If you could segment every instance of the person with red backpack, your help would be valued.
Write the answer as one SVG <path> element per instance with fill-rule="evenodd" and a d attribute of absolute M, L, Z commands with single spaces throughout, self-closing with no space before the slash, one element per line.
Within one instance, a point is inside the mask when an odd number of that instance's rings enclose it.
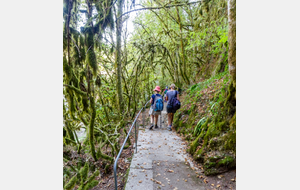
<path fill-rule="evenodd" d="M 171 130 L 172 124 L 174 115 L 178 109 L 179 109 L 181 105 L 179 99 L 179 95 L 178 91 L 175 91 L 175 84 L 171 84 L 170 89 L 166 94 L 167 105 L 168 123 L 168 130 L 172 131 Z"/>
<path fill-rule="evenodd" d="M 155 127 L 156 128 L 158 128 L 157 123 L 158 119 L 158 115 L 160 115 L 162 110 L 163 110 L 163 97 L 158 93 L 161 92 L 160 87 L 161 86 L 156 86 L 155 89 L 152 90 L 155 91 L 155 94 L 152 95 L 150 100 L 151 106 L 149 112 L 151 119 L 151 125 L 149 129 L 152 130 L 153 128 L 153 121 L 154 119 Z"/>

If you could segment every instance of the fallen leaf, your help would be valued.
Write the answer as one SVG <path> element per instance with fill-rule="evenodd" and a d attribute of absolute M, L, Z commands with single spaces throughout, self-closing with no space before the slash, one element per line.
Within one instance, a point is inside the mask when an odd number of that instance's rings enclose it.
<path fill-rule="evenodd" d="M 142 180 L 140 180 L 139 183 L 142 183 Z"/>

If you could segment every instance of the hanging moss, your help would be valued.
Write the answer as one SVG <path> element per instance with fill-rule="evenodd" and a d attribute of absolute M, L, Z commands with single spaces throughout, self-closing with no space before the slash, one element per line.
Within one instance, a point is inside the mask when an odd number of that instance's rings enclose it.
<path fill-rule="evenodd" d="M 74 72 L 74 69 L 72 72 L 72 84 L 77 88 L 79 88 L 79 81 L 77 77 Z"/>
<path fill-rule="evenodd" d="M 93 75 L 97 76 L 98 63 L 97 65 L 96 57 L 93 46 L 94 46 L 94 42 L 92 28 L 88 27 L 90 28 L 87 28 L 87 47 L 89 48 L 87 54 L 86 60 L 89 65 L 92 69 Z"/>
<path fill-rule="evenodd" d="M 65 78 L 65 83 L 68 84 L 69 84 L 70 80 L 71 82 L 72 76 L 72 69 L 68 64 L 68 62 L 65 55 L 63 57 L 63 70 L 65 75 L 64 80 Z"/>
<path fill-rule="evenodd" d="M 74 115 L 75 111 L 75 105 L 73 92 L 69 89 L 67 89 L 67 93 L 66 97 L 68 105 L 68 110 L 70 115 L 72 119 L 75 119 Z"/>
<path fill-rule="evenodd" d="M 84 39 L 82 35 L 80 35 L 80 46 L 79 46 L 81 58 L 80 56 L 80 62 L 83 62 L 86 58 L 86 54 L 85 56 L 86 52 L 84 44 Z"/>

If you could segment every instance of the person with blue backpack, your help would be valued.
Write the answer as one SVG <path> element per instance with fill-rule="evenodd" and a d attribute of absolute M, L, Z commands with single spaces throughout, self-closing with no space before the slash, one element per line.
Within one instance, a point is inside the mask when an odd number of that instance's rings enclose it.
<path fill-rule="evenodd" d="M 170 89 L 166 94 L 167 105 L 168 123 L 168 130 L 170 130 L 171 131 L 173 119 L 174 115 L 179 108 L 180 108 L 181 104 L 179 100 L 179 95 L 178 91 L 175 90 L 175 84 L 171 84 Z"/>
<path fill-rule="evenodd" d="M 151 125 L 149 129 L 152 130 L 153 128 L 153 121 L 154 119 L 155 127 L 156 128 L 158 128 L 157 123 L 158 119 L 158 115 L 160 115 L 162 110 L 163 110 L 163 97 L 158 93 L 161 92 L 160 87 L 161 86 L 157 86 L 152 90 L 156 93 L 152 95 L 150 100 L 151 106 L 149 112 L 151 119 Z"/>

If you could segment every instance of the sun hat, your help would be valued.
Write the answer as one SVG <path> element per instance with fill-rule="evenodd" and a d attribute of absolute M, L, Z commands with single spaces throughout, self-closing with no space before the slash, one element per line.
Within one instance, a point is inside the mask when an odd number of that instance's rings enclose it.
<path fill-rule="evenodd" d="M 161 86 L 156 86 L 155 89 L 152 90 L 155 91 L 161 92 L 160 87 Z"/>

